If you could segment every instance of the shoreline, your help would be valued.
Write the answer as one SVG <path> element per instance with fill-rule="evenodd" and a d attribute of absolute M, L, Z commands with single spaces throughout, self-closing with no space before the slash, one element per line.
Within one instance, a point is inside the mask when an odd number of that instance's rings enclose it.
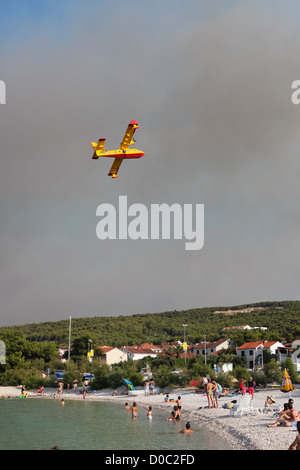
<path fill-rule="evenodd" d="M 219 407 L 207 409 L 207 397 L 191 391 L 181 390 L 174 390 L 169 393 L 170 399 L 176 399 L 180 394 L 182 403 L 182 412 L 181 421 L 184 427 L 187 421 L 191 421 L 191 426 L 196 425 L 204 428 L 218 436 L 229 444 L 230 450 L 287 450 L 296 437 L 297 432 L 295 427 L 285 427 L 267 428 L 267 424 L 272 424 L 276 419 L 273 412 L 243 415 L 242 417 L 230 416 L 230 410 L 222 408 L 222 404 L 230 402 L 239 396 L 219 398 Z M 108 401 L 118 403 L 128 402 L 130 404 L 135 401 L 138 405 L 152 406 L 154 415 L 156 409 L 166 411 L 166 417 L 169 417 L 175 403 L 165 403 L 163 393 L 150 396 L 138 395 L 122 395 L 112 396 L 112 389 L 92 392 L 86 395 L 85 401 Z M 291 396 L 294 401 L 294 409 L 300 413 L 300 390 L 296 388 L 293 392 L 285 393 L 278 390 L 262 389 L 254 393 L 253 407 L 259 409 L 263 408 L 267 396 L 273 395 L 278 405 L 282 407 Z M 28 398 L 45 399 L 53 399 L 53 395 L 56 394 L 56 400 L 83 400 L 83 395 L 77 394 L 72 390 L 59 396 L 56 389 L 46 389 L 42 396 L 33 391 L 27 391 Z M 20 387 L 0 387 L 0 398 L 16 398 L 20 396 Z"/>

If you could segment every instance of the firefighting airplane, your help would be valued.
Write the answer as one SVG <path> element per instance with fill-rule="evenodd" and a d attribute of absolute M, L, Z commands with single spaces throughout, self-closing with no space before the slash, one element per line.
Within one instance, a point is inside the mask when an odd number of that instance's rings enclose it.
<path fill-rule="evenodd" d="M 111 157 L 115 158 L 111 168 L 107 176 L 112 176 L 112 178 L 118 178 L 117 173 L 122 163 L 123 159 L 135 158 L 139 158 L 145 155 L 143 151 L 136 149 L 130 148 L 128 147 L 136 142 L 133 137 L 135 130 L 139 128 L 137 121 L 133 120 L 129 124 L 123 139 L 120 145 L 119 149 L 115 150 L 106 151 L 104 146 L 106 139 L 102 138 L 98 140 L 98 143 L 90 142 L 94 149 L 93 159 L 97 159 L 101 156 L 102 157 Z"/>

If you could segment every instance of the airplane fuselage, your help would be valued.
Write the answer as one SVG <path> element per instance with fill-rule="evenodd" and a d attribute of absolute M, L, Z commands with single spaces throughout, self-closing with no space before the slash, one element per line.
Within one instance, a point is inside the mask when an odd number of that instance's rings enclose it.
<path fill-rule="evenodd" d="M 101 152 L 100 157 L 104 157 L 121 158 L 127 159 L 132 158 L 139 158 L 145 155 L 146 154 L 142 151 L 137 149 L 132 149 L 128 148 L 127 150 L 122 150 L 120 149 Z"/>

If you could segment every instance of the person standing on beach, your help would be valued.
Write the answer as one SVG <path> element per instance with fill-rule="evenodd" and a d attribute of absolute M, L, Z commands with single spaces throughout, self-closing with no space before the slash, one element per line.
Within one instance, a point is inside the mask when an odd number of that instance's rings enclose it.
<path fill-rule="evenodd" d="M 213 399 L 214 407 L 218 408 L 218 397 L 220 394 L 220 392 L 218 388 L 218 385 L 213 379 L 212 384 L 213 384 L 215 388 L 213 394 Z"/>
<path fill-rule="evenodd" d="M 150 394 L 150 395 L 154 395 L 155 384 L 154 380 L 151 380 L 149 384 Z"/>
<path fill-rule="evenodd" d="M 254 397 L 254 389 L 256 384 L 251 376 L 250 379 L 248 382 L 248 391 L 249 395 L 252 395 L 252 400 Z"/>
<path fill-rule="evenodd" d="M 211 379 L 208 379 L 207 387 L 206 388 L 206 392 L 208 400 L 208 408 L 212 408 L 214 407 L 213 394 L 216 388 L 212 382 Z"/>
<path fill-rule="evenodd" d="M 144 386 L 144 388 L 145 396 L 149 396 L 149 384 L 148 380 L 146 380 Z"/>
<path fill-rule="evenodd" d="M 72 385 L 73 385 L 73 389 L 76 394 L 78 384 L 78 380 L 76 379 L 74 379 Z"/>

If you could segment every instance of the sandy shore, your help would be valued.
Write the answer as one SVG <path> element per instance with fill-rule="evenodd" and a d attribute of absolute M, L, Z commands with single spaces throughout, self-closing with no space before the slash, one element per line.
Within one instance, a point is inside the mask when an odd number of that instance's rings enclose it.
<path fill-rule="evenodd" d="M 231 448 L 238 450 L 287 450 L 297 435 L 296 427 L 285 427 L 267 428 L 267 424 L 272 424 L 275 420 L 273 412 L 243 415 L 242 417 L 230 416 L 230 410 L 222 408 L 223 403 L 230 402 L 239 397 L 224 397 L 219 400 L 219 408 L 207 409 L 207 397 L 190 391 L 176 390 L 169 394 L 171 399 L 181 395 L 182 399 L 182 420 L 183 428 L 187 420 L 191 422 L 191 426 L 195 425 L 209 430 L 228 442 Z M 147 396 L 142 395 L 132 396 L 120 396 L 112 397 L 112 390 L 103 390 L 86 395 L 86 400 L 107 400 L 118 403 L 122 403 L 128 401 L 130 405 L 134 400 L 138 404 L 151 405 L 155 416 L 155 409 L 165 410 L 167 419 L 175 403 L 164 403 L 164 395 Z M 262 409 L 267 396 L 272 394 L 280 407 L 289 400 L 290 395 L 294 400 L 294 408 L 300 413 L 300 390 L 296 389 L 290 394 L 284 393 L 279 390 L 259 390 L 254 395 L 253 404 L 254 408 Z M 20 395 L 20 387 L 0 387 L 0 398 L 9 397 L 16 397 Z M 47 398 L 53 399 L 53 395 L 57 391 L 54 389 L 46 389 L 43 397 L 33 391 L 28 393 L 28 397 L 40 399 Z M 71 392 L 62 394 L 63 400 L 82 400 L 83 396 Z M 58 399 L 62 397 L 56 395 Z"/>

